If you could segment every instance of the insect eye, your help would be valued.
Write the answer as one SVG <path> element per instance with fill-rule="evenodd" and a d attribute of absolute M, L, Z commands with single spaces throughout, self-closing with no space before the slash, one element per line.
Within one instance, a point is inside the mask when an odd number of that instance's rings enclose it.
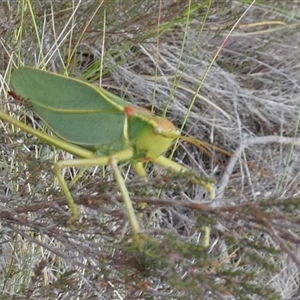
<path fill-rule="evenodd" d="M 161 127 L 154 127 L 154 133 L 157 134 L 161 134 L 163 131 Z"/>

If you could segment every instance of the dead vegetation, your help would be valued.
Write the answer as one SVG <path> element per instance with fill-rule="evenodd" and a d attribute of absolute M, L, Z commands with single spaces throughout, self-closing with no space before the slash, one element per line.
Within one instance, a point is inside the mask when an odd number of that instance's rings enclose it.
<path fill-rule="evenodd" d="M 36 139 L 14 129 L 8 124 L 1 123 L 1 188 L 0 192 L 1 246 L 0 276 L 2 285 L 1 299 L 293 299 L 299 297 L 299 276 L 300 260 L 298 252 L 299 234 L 299 164 L 300 34 L 300 1 L 255 3 L 230 35 L 214 63 L 210 65 L 218 48 L 248 6 L 238 1 L 221 1 L 217 4 L 204 1 L 104 1 L 100 7 L 98 1 L 51 1 L 47 5 L 42 1 L 5 1 L 0 10 L 1 53 L 0 58 L 2 108 L 24 121 L 27 112 L 13 103 L 7 106 L 7 94 L 10 71 L 20 63 L 31 66 L 46 65 L 51 71 L 62 72 L 66 64 L 69 75 L 82 78 L 102 85 L 138 105 L 153 109 L 157 115 L 164 115 L 186 134 L 211 143 L 234 154 L 230 156 L 211 150 L 207 153 L 185 143 L 176 144 L 174 159 L 215 181 L 218 192 L 217 199 L 212 202 L 207 199 L 204 191 L 183 178 L 175 178 L 163 170 L 149 166 L 149 183 L 145 186 L 125 165 L 122 170 L 137 209 L 139 203 L 149 203 L 139 214 L 146 242 L 141 250 L 131 244 L 130 230 L 116 186 L 108 168 L 104 178 L 102 170 L 89 170 L 72 191 L 82 208 L 79 232 L 71 232 L 66 224 L 69 214 L 51 171 L 51 162 L 69 155 L 44 146 Z M 204 226 L 211 226 L 210 249 L 203 248 L 201 242 Z M 28 112 L 26 121 L 35 126 L 41 123 Z M 67 170 L 65 176 L 70 179 L 75 171 Z"/>

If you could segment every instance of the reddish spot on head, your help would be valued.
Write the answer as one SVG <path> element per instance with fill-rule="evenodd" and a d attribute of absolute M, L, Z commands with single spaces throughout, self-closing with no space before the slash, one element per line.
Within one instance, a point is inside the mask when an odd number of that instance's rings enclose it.
<path fill-rule="evenodd" d="M 140 114 L 145 114 L 149 115 L 153 114 L 148 110 L 147 109 L 135 106 L 125 106 L 124 109 L 125 114 L 128 118 L 129 117 Z"/>
<path fill-rule="evenodd" d="M 129 117 L 134 114 L 134 109 L 135 111 L 134 107 L 129 106 L 125 106 L 124 109 L 125 114 L 128 118 Z"/>

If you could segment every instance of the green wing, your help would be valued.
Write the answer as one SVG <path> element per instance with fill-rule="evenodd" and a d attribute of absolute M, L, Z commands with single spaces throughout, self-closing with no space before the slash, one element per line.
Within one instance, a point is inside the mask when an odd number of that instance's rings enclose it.
<path fill-rule="evenodd" d="M 24 99 L 36 113 L 51 129 L 56 135 L 65 140 L 83 147 L 95 150 L 100 149 L 112 148 L 116 150 L 122 146 L 121 144 L 125 117 L 124 112 L 124 106 L 131 106 L 131 104 L 105 90 L 96 87 L 88 83 L 74 79 L 28 67 L 22 67 L 13 73 L 11 80 L 14 91 Z"/>

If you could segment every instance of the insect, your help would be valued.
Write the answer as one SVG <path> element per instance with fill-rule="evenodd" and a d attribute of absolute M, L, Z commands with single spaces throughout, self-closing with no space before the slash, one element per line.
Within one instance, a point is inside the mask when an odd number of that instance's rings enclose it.
<path fill-rule="evenodd" d="M 137 236 L 139 232 L 139 225 L 125 183 L 118 166 L 120 162 L 129 161 L 138 175 L 146 179 L 146 173 L 143 167 L 143 162 L 150 162 L 167 168 L 176 173 L 186 173 L 193 182 L 202 186 L 209 192 L 211 198 L 214 198 L 214 186 L 211 181 L 196 176 L 183 166 L 162 156 L 176 138 L 183 138 L 173 124 L 166 119 L 155 115 L 143 108 L 138 107 L 103 89 L 83 81 L 28 67 L 21 67 L 12 74 L 11 81 L 13 89 L 10 93 L 13 97 L 21 99 L 27 107 L 33 110 L 47 125 L 56 136 L 51 136 L 11 117 L 4 112 L 0 112 L 0 119 L 10 123 L 24 131 L 29 133 L 49 144 L 66 151 L 77 157 L 76 159 L 58 161 L 53 167 L 53 171 L 59 182 L 67 200 L 72 215 L 69 220 L 70 227 L 77 219 L 79 214 L 67 184 L 61 173 L 63 168 L 72 167 L 78 167 L 85 168 L 93 166 L 101 166 L 110 165 L 112 169 L 126 208 L 127 213 L 131 226 L 133 235 Z"/>

